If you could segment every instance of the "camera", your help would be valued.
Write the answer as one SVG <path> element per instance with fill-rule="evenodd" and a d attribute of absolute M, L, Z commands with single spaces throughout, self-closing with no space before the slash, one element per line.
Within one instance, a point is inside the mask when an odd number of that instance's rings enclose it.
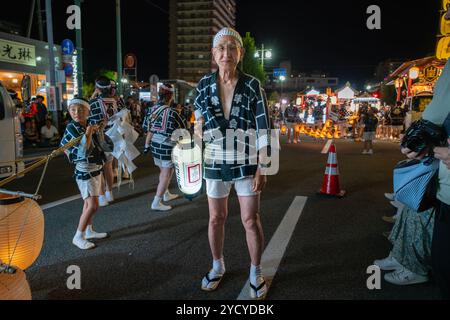
<path fill-rule="evenodd" d="M 443 128 L 427 120 L 422 119 L 413 123 L 410 128 L 406 131 L 405 135 L 402 140 L 401 146 L 404 148 L 407 148 L 419 154 L 423 154 L 427 150 L 431 150 L 435 147 L 445 146 L 447 141 L 447 137 L 445 132 Z"/>

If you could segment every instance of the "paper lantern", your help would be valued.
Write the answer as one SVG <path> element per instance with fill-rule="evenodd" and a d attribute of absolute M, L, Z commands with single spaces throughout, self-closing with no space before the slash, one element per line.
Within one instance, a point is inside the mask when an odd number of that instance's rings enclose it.
<path fill-rule="evenodd" d="M 193 141 L 184 139 L 175 146 L 172 153 L 172 160 L 175 166 L 177 180 L 180 191 L 189 199 L 193 199 L 200 193 L 202 186 L 202 152 L 199 146 L 193 143 Z"/>
<path fill-rule="evenodd" d="M 287 131 L 288 129 L 286 125 L 282 125 L 281 128 L 281 135 L 283 135 L 283 136 L 287 134 Z"/>
<path fill-rule="evenodd" d="M 415 80 L 419 78 L 420 74 L 420 69 L 416 67 L 414 67 L 409 70 L 409 75 L 410 79 Z"/>
<path fill-rule="evenodd" d="M 32 265 L 39 255 L 42 248 L 44 236 L 44 218 L 42 210 L 37 203 L 33 200 L 15 196 L 11 196 L 0 194 L 0 258 L 4 263 L 16 266 L 21 269 L 25 270 Z"/>
<path fill-rule="evenodd" d="M 0 300 L 31 300 L 31 291 L 24 272 L 20 269 L 16 269 L 15 273 L 0 272 Z"/>
<path fill-rule="evenodd" d="M 450 36 L 446 36 L 446 37 L 441 38 L 438 43 L 436 55 L 437 59 L 448 60 L 450 56 Z"/>

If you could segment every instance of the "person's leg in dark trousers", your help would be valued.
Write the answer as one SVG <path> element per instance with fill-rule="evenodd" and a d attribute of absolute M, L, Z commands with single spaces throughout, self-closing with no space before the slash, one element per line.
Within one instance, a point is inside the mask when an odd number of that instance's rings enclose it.
<path fill-rule="evenodd" d="M 450 300 L 450 205 L 441 202 L 438 207 L 433 234 L 432 249 L 432 264 L 433 274 L 437 284 L 441 290 L 442 298 L 446 300 Z"/>

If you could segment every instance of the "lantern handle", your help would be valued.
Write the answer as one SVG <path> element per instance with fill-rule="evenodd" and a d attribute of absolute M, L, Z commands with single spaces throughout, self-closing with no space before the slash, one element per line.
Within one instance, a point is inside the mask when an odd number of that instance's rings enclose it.
<path fill-rule="evenodd" d="M 17 271 L 14 267 L 4 264 L 0 261 L 0 274 L 4 273 L 7 274 L 15 274 L 16 270 Z"/>
<path fill-rule="evenodd" d="M 38 200 L 42 199 L 42 197 L 41 195 L 29 194 L 23 192 L 17 191 L 9 191 L 5 189 L 0 189 L 0 193 L 9 195 L 22 197 L 29 198 L 34 200 Z"/>

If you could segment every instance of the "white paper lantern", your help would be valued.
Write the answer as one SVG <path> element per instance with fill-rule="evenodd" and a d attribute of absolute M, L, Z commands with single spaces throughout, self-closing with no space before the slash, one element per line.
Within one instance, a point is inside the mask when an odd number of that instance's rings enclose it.
<path fill-rule="evenodd" d="M 7 264 L 13 265 L 23 270 L 31 266 L 38 257 L 42 248 L 44 236 L 44 218 L 43 213 L 39 205 L 33 200 L 15 196 L 11 196 L 0 194 L 0 260 Z"/>
<path fill-rule="evenodd" d="M 200 147 L 196 145 L 190 140 L 185 139 L 177 143 L 172 152 L 172 160 L 175 166 L 178 185 L 181 192 L 183 192 L 186 197 L 192 199 L 200 193 L 202 186 L 202 153 Z"/>
<path fill-rule="evenodd" d="M 14 274 L 4 272 L 0 272 L 0 300 L 31 300 L 31 291 L 24 272 L 17 268 Z"/>

